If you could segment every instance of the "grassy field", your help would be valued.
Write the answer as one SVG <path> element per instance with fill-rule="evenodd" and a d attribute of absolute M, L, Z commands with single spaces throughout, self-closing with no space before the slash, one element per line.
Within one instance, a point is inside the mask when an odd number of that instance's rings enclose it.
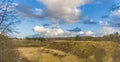
<path fill-rule="evenodd" d="M 93 42 L 87 41 L 89 42 L 54 42 L 49 44 L 48 47 L 49 48 L 51 48 L 61 50 L 66 52 L 69 53 L 76 55 L 79 59 L 84 60 L 82 61 L 80 62 L 120 62 L 120 52 L 119 54 L 120 50 L 120 45 L 116 43 L 112 42 L 103 42 L 105 41 L 101 42 L 95 42 L 91 41 Z M 58 47 L 55 47 L 56 46 Z"/>
<path fill-rule="evenodd" d="M 109 41 L 99 41 L 101 42 L 95 41 L 69 41 L 61 40 L 57 40 L 53 42 L 44 42 L 32 40 L 12 40 L 6 37 L 3 37 L 3 40 L 1 36 L 0 41 L 1 39 L 0 44 L 0 62 L 120 62 L 120 44 L 118 43 L 113 42 Z"/>
<path fill-rule="evenodd" d="M 29 61 L 36 62 L 80 62 L 78 58 L 75 56 L 71 54 L 66 53 L 62 51 L 52 49 L 48 49 L 41 47 L 20 47 L 22 48 L 18 48 L 18 49 L 21 54 L 20 53 L 21 57 L 26 57 Z M 65 57 L 62 57 L 63 56 Z"/>
<path fill-rule="evenodd" d="M 48 42 L 32 41 L 19 41 L 19 44 L 16 45 L 18 46 L 20 50 L 18 51 L 21 51 L 22 55 L 29 55 L 24 57 L 30 58 L 29 54 L 34 56 L 31 56 L 32 58 L 33 59 L 29 61 L 36 62 L 38 61 L 45 62 L 120 62 L 120 44 L 108 41 L 103 41 L 99 42 L 93 41 L 76 41 L 70 42 L 72 41 L 67 41 L 61 40 L 63 41 L 57 40 L 59 41 L 52 42 Z M 30 52 L 25 52 L 28 51 Z M 64 53 L 59 53 L 62 52 Z M 55 52 L 56 51 L 58 52 Z M 36 58 L 36 61 L 35 60 Z"/>

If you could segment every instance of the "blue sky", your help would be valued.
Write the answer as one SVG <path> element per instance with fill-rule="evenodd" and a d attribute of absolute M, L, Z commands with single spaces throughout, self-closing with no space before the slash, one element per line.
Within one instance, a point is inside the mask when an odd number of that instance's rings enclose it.
<path fill-rule="evenodd" d="M 25 38 L 23 37 L 39 34 L 41 36 L 52 37 L 69 36 L 82 35 L 95 36 L 99 36 L 109 34 L 116 32 L 119 32 L 119 27 L 116 27 L 118 28 L 111 26 L 114 25 L 108 22 L 111 21 L 112 21 L 112 23 L 116 22 L 111 19 L 112 18 L 114 17 L 110 16 L 112 13 L 113 15 L 116 10 L 116 12 L 118 11 L 119 13 L 119 9 L 116 9 L 115 11 L 111 12 L 112 5 L 117 3 L 117 0 L 112 1 L 104 0 L 84 0 L 86 1 L 80 0 L 72 0 L 69 2 L 66 1 L 68 0 L 15 0 L 15 4 L 16 2 L 18 5 L 18 13 L 20 14 L 21 20 L 22 21 L 17 27 L 17 31 L 21 33 L 15 35 L 20 38 Z M 111 17 L 108 17 L 103 18 L 101 17 L 105 15 L 107 15 Z M 75 31 L 76 32 L 71 32 L 71 30 Z M 113 31 L 111 32 L 107 32 L 111 30 Z M 81 3 L 76 3 L 77 1 Z M 119 23 L 120 21 L 118 20 L 117 22 Z M 65 2 L 66 3 L 61 3 L 61 2 Z M 78 30 L 77 32 L 74 30 Z M 60 5 L 61 7 L 57 6 Z M 70 12 L 66 11 L 69 10 Z M 45 25 L 47 26 L 42 26 Z M 107 27 L 105 26 L 108 25 Z M 72 3 L 70 2 L 74 2 Z M 115 14 L 114 16 L 116 16 Z M 74 3 L 75 2 L 75 5 Z M 58 3 L 60 4 L 57 4 Z"/>

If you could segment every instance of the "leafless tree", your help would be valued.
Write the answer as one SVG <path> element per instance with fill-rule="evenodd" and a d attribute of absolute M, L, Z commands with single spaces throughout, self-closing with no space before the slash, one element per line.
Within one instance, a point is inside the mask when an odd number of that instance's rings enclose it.
<path fill-rule="evenodd" d="M 12 34 L 16 32 L 16 30 L 14 30 L 15 27 L 18 22 L 19 24 L 20 20 L 18 18 L 17 9 L 16 11 L 17 3 L 13 3 L 13 0 L 1 0 L 0 3 L 0 31 L 2 34 L 6 34 L 7 35 Z"/>

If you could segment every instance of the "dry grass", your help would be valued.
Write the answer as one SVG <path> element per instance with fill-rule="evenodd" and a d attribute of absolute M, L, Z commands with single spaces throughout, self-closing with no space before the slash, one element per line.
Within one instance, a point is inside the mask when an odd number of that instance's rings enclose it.
<path fill-rule="evenodd" d="M 119 62 L 120 57 L 118 52 L 120 52 L 119 48 L 120 50 L 120 44 L 119 44 L 112 42 L 109 41 L 105 42 L 104 41 L 100 42 L 84 41 L 86 42 L 74 42 L 64 41 L 66 42 L 63 41 L 59 42 L 61 41 L 57 42 L 54 42 L 49 44 L 48 47 L 49 48 L 51 48 L 61 50 L 66 52 L 69 53 L 73 54 L 79 57 L 80 60 L 83 60 L 80 62 Z"/>
<path fill-rule="evenodd" d="M 20 53 L 21 57 L 24 57 L 28 59 L 29 61 L 34 62 L 79 62 L 79 60 L 76 56 L 69 54 L 63 52 L 58 50 L 45 48 L 40 47 L 36 48 L 38 47 L 33 48 L 35 47 L 22 47 L 18 48 L 18 50 L 21 54 Z M 62 54 L 62 55 L 65 54 L 68 56 L 60 57 L 58 56 Z M 46 51 L 50 50 L 49 51 L 51 52 L 44 52 Z M 54 54 L 56 54 L 54 53 L 59 54 L 55 56 Z"/>
<path fill-rule="evenodd" d="M 103 41 L 99 42 L 91 41 L 79 41 L 81 42 L 76 41 L 70 42 L 72 41 L 66 41 L 62 40 L 54 42 L 46 42 L 32 41 L 24 40 L 17 42 L 17 40 L 15 41 L 10 41 L 12 40 L 6 37 L 1 36 L 0 41 L 0 62 L 120 62 L 120 53 L 119 55 L 120 49 L 120 44 L 114 43 L 115 42 L 105 41 L 107 42 Z M 17 47 L 15 46 L 16 44 L 17 46 Z"/>
<path fill-rule="evenodd" d="M 21 60 L 19 60 L 20 56 L 19 57 L 19 53 L 16 46 L 14 44 L 11 39 L 10 40 L 7 36 L 1 35 L 0 36 L 0 62 L 31 62 L 29 61 L 25 58 Z"/>

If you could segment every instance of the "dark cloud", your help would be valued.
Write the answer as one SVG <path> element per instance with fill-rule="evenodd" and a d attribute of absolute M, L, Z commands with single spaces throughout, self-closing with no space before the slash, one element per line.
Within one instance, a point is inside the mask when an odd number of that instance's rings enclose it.
<path fill-rule="evenodd" d="M 109 18 L 109 15 L 105 15 L 100 18 Z"/>
<path fill-rule="evenodd" d="M 74 32 L 80 32 L 81 30 L 82 29 L 77 27 L 69 30 L 67 31 Z"/>
<path fill-rule="evenodd" d="M 36 14 L 34 10 L 32 10 L 32 8 L 30 6 L 22 4 L 19 4 L 17 8 L 17 9 L 21 16 L 25 17 L 26 18 L 31 18 L 40 19 L 44 18 L 44 15 L 42 15 Z"/>
<path fill-rule="evenodd" d="M 43 24 L 43 26 L 50 26 L 50 24 Z"/>

